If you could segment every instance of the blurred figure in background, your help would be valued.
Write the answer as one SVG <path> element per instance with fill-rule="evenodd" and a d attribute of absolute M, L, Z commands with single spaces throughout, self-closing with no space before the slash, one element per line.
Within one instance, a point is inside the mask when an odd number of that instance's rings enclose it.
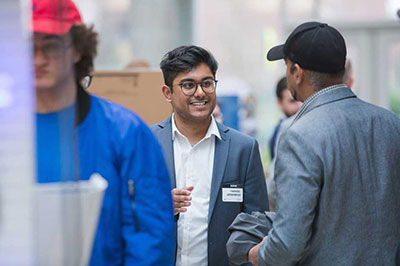
<path fill-rule="evenodd" d="M 222 114 L 221 109 L 218 103 L 217 103 L 212 114 L 217 122 L 221 124 L 223 124 L 223 112 Z"/>
<path fill-rule="evenodd" d="M 228 266 L 229 264 L 225 246 L 229 236 L 228 227 L 240 212 L 264 211 L 268 209 L 268 199 L 264 175 L 257 141 L 253 138 L 216 122 L 211 114 L 216 106 L 216 73 L 218 65 L 213 55 L 203 48 L 196 46 L 181 46 L 165 54 L 160 64 L 163 73 L 165 84 L 162 88 L 163 95 L 167 101 L 171 103 L 173 110 L 171 117 L 160 123 L 152 126 L 152 130 L 160 142 L 164 152 L 174 189 L 172 190 L 177 224 L 177 245 L 176 266 L 198 265 L 221 266 Z"/>
<path fill-rule="evenodd" d="M 172 202 L 168 174 L 160 146 L 149 129 L 138 116 L 121 106 L 88 94 L 82 87 L 82 79 L 92 71 L 97 47 L 97 34 L 92 27 L 85 26 L 74 3 L 70 0 L 33 0 L 33 32 L 35 79 L 37 111 L 37 178 L 39 183 L 86 180 L 94 173 L 98 173 L 106 179 L 108 184 L 100 214 L 91 256 L 90 265 L 96 266 L 117 265 L 172 265 L 174 256 L 174 230 Z"/>
<path fill-rule="evenodd" d="M 271 161 L 269 169 L 269 176 L 267 182 L 269 201 L 270 211 L 275 211 L 276 201 L 276 187 L 274 178 L 275 160 L 279 138 L 291 124 L 293 121 L 295 116 L 294 115 L 300 108 L 302 106 L 302 102 L 295 100 L 288 89 L 286 76 L 279 80 L 276 90 L 277 101 L 279 106 L 285 117 L 279 121 L 279 124 L 275 127 L 274 132 L 270 140 L 270 145 Z"/>
<path fill-rule="evenodd" d="M 275 156 L 275 152 L 277 141 L 277 137 L 279 133 L 281 124 L 284 120 L 294 115 L 300 108 L 302 103 L 298 101 L 294 100 L 287 86 L 287 81 L 286 77 L 282 77 L 278 82 L 276 89 L 277 102 L 280 109 L 285 117 L 281 119 L 278 124 L 275 128 L 273 132 L 272 136 L 269 142 L 271 160 L 273 160 Z"/>
<path fill-rule="evenodd" d="M 347 59 L 346 61 L 345 68 L 345 72 L 343 78 L 343 83 L 347 85 L 350 88 L 352 88 L 354 83 L 353 72 L 352 64 L 350 59 Z"/>

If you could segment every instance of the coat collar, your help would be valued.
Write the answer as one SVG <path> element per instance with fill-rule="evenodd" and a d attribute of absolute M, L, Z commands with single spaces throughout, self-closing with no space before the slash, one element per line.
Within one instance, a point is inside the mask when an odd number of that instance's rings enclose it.
<path fill-rule="evenodd" d="M 77 127 L 84 121 L 88 114 L 90 110 L 91 103 L 90 99 L 90 95 L 78 84 L 77 93 L 75 116 L 75 127 Z"/>
<path fill-rule="evenodd" d="M 293 124 L 303 116 L 307 113 L 316 108 L 323 105 L 333 102 L 342 100 L 348 98 L 355 98 L 356 96 L 346 85 L 342 84 L 338 84 L 324 89 L 315 93 L 306 100 L 300 109 L 297 113 L 295 118 L 292 124 Z"/>
<path fill-rule="evenodd" d="M 170 117 L 156 125 L 162 130 L 160 131 L 158 135 L 159 141 L 163 148 L 165 160 L 166 162 L 170 178 L 170 181 L 172 188 L 176 188 L 176 178 L 175 174 L 174 155 L 172 137 L 172 132 L 171 115 Z"/>
<path fill-rule="evenodd" d="M 220 189 L 223 178 L 224 177 L 225 169 L 229 153 L 230 143 L 230 135 L 228 134 L 230 129 L 224 125 L 217 123 L 218 128 L 221 136 L 221 140 L 216 138 L 215 145 L 215 151 L 213 169 L 213 173 L 210 194 L 208 221 L 209 222 L 212 216 Z"/>

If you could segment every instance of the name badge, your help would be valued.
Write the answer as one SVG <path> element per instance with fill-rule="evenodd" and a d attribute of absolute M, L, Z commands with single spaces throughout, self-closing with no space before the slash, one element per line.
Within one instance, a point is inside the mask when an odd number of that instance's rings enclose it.
<path fill-rule="evenodd" d="M 231 185 L 223 185 L 222 190 L 222 201 L 225 202 L 243 202 L 243 190 L 242 185 L 238 184 L 233 184 Z"/>

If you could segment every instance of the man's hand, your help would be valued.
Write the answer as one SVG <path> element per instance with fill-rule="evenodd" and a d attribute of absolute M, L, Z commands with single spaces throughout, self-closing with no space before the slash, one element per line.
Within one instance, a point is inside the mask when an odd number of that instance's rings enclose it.
<path fill-rule="evenodd" d="M 191 205 L 191 201 L 192 197 L 191 196 L 191 191 L 195 188 L 192 186 L 187 186 L 189 187 L 181 188 L 175 188 L 171 191 L 174 204 L 174 215 L 176 215 L 181 212 L 185 212 L 187 211 L 187 207 Z"/>
<path fill-rule="evenodd" d="M 258 260 L 257 262 L 258 252 L 261 245 L 265 240 L 267 237 L 266 235 L 261 242 L 255 246 L 251 248 L 248 254 L 248 261 L 254 265 L 254 266 L 258 266 Z"/>

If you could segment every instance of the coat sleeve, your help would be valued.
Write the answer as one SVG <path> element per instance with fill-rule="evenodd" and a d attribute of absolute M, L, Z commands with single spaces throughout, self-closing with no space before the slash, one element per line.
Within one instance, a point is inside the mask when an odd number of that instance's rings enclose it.
<path fill-rule="evenodd" d="M 299 134 L 288 130 L 282 137 L 278 145 L 279 149 L 276 160 L 275 168 L 276 196 L 276 216 L 273 224 L 273 228 L 266 239 L 261 246 L 258 253 L 258 261 L 259 265 L 295 265 L 303 256 L 306 251 L 307 245 L 312 232 L 312 226 L 314 219 L 320 193 L 322 170 L 322 162 L 312 149 L 310 143 Z"/>
<path fill-rule="evenodd" d="M 174 261 L 175 236 L 174 229 L 173 206 L 171 195 L 171 187 L 167 170 L 161 148 L 149 128 L 143 123 L 133 129 L 133 131 L 122 143 L 122 156 L 121 160 L 120 173 L 122 180 L 122 235 L 125 246 L 125 265 L 173 265 Z"/>
<path fill-rule="evenodd" d="M 261 212 L 269 210 L 268 196 L 266 183 L 264 173 L 257 141 L 253 139 L 250 155 L 249 161 L 246 172 L 246 177 L 244 185 L 244 194 L 243 211 L 249 213 L 255 211 L 259 211 Z"/>
<path fill-rule="evenodd" d="M 268 213 L 268 217 L 266 213 L 254 212 L 252 214 L 244 213 L 240 213 L 229 227 L 228 230 L 231 234 L 226 245 L 229 261 L 233 265 L 241 265 L 248 262 L 248 253 L 251 248 L 261 242 L 263 238 L 267 235 L 272 226 L 272 220 L 270 217 L 274 215 L 273 213 Z"/>

